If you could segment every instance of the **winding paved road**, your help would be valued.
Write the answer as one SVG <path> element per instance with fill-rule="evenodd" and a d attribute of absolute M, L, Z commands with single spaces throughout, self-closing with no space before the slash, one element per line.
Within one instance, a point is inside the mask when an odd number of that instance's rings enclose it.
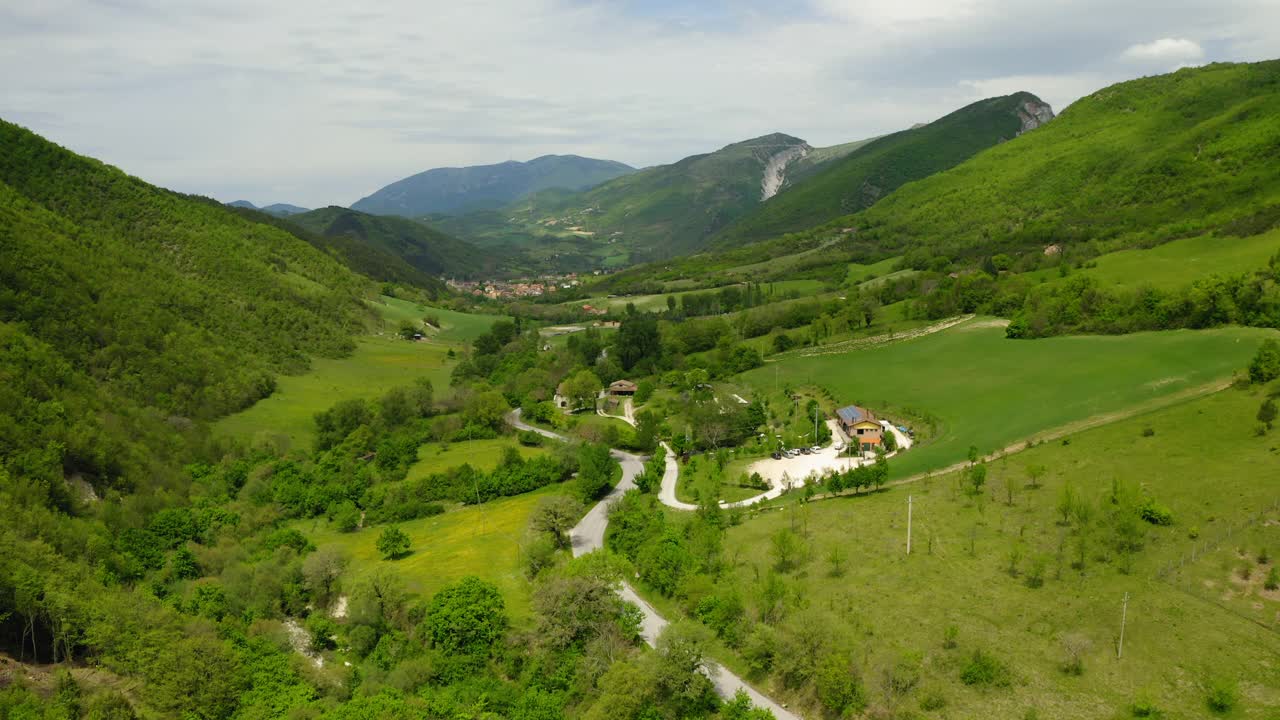
<path fill-rule="evenodd" d="M 594 506 L 570 532 L 572 554 L 576 557 L 602 548 L 607 525 L 609 507 L 627 491 L 635 487 L 634 478 L 643 471 L 643 457 L 614 449 L 611 454 L 622 466 L 622 478 L 615 488 L 602 500 Z M 725 699 L 731 699 L 739 690 L 744 691 L 756 706 L 770 710 L 778 720 L 802 720 L 798 716 L 762 694 L 732 672 L 708 661 L 708 674 L 718 694 Z M 668 622 L 654 608 L 640 597 L 628 583 L 623 582 L 618 592 L 623 599 L 636 605 L 642 611 L 641 636 L 652 647 Z M 534 432 L 544 437 L 567 442 L 568 438 L 557 433 L 530 425 L 521 420 L 520 410 L 516 409 L 507 415 L 508 423 L 519 430 Z M 668 450 L 666 471 L 679 473 L 673 454 Z M 666 484 L 664 472 L 664 489 Z"/>

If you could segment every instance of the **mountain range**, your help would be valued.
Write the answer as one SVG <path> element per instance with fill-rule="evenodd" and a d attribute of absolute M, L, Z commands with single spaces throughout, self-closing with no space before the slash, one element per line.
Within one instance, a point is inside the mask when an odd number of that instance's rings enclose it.
<path fill-rule="evenodd" d="M 397 181 L 352 204 L 351 209 L 372 214 L 413 217 L 436 213 L 456 213 L 500 207 L 538 191 L 557 188 L 573 191 L 585 190 L 606 181 L 634 172 L 634 168 L 616 161 L 594 159 L 571 155 L 547 155 L 525 162 L 509 161 L 497 164 L 454 168 L 435 168 Z"/>
<path fill-rule="evenodd" d="M 309 209 L 295 205 L 284 203 L 276 203 L 261 207 L 255 206 L 252 202 L 245 200 L 237 200 L 226 204 L 232 207 L 246 208 L 255 210 L 259 210 L 270 215 L 281 217 L 286 217 L 297 214 L 308 212 Z"/>

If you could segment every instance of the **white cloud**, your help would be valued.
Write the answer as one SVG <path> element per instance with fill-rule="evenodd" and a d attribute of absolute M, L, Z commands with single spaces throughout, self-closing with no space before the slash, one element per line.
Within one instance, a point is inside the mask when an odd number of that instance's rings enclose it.
<path fill-rule="evenodd" d="M 1166 37 L 1151 42 L 1131 45 L 1121 54 L 1124 58 L 1142 61 L 1150 61 L 1164 63 L 1184 63 L 1201 60 L 1205 55 L 1203 48 L 1195 41 L 1185 38 L 1174 38 Z"/>
<path fill-rule="evenodd" d="M 1174 12 L 1164 0 L 1082 0 L 1034 5 L 1007 0 L 804 0 L 802 5 L 751 0 L 707 0 L 694 12 L 678 4 L 628 0 L 471 0 L 455 3 L 392 0 L 360 6 L 341 0 L 50 0 L 0 5 L 0 117 L 15 119 L 52 139 L 162 185 L 228 200 L 243 197 L 260 203 L 347 204 L 393 180 L 432 167 L 526 159 L 547 153 L 577 153 L 648 166 L 779 130 L 821 146 L 884 133 L 936 118 L 980 97 L 1027 89 L 1058 108 L 1103 85 L 1148 71 L 1142 61 L 1167 66 L 1206 59 L 1262 59 L 1252 54 L 1277 46 L 1262 18 L 1276 18 L 1275 0 L 1184 0 Z M 1120 56 L 1119 49 L 1154 35 L 1167 39 L 1133 47 Z"/>

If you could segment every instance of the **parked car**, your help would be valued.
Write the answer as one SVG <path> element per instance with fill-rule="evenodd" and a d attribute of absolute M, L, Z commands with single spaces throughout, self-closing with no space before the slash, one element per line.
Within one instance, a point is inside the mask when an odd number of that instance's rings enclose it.
<path fill-rule="evenodd" d="M 780 460 L 782 458 L 782 454 L 778 452 L 773 452 L 771 455 L 772 459 L 776 460 Z"/>
<path fill-rule="evenodd" d="M 815 445 L 810 448 L 811 451 L 815 453 L 820 452 L 822 448 L 821 447 L 820 445 Z"/>
<path fill-rule="evenodd" d="M 812 451 L 807 447 L 799 449 L 801 453 L 807 455 L 811 454 Z"/>

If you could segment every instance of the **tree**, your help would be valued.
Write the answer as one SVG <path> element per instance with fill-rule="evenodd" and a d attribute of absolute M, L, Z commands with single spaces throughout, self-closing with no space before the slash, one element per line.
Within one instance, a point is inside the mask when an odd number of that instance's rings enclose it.
<path fill-rule="evenodd" d="M 623 369 L 629 371 L 643 362 L 653 363 L 658 359 L 661 349 L 659 332 L 656 316 L 646 313 L 627 315 L 620 324 L 615 342 L 618 359 Z"/>
<path fill-rule="evenodd" d="M 1030 464 L 1026 466 L 1025 472 L 1031 481 L 1029 484 L 1031 488 L 1039 488 L 1042 479 L 1047 472 L 1047 468 L 1043 465 L 1037 464 Z"/>
<path fill-rule="evenodd" d="M 530 525 L 535 531 L 549 534 L 553 537 L 556 547 L 566 548 L 570 545 L 567 534 L 582 514 L 582 504 L 573 498 L 561 495 L 543 498 L 536 507 L 530 517 Z"/>
<path fill-rule="evenodd" d="M 1277 417 L 1277 407 L 1273 398 L 1267 398 L 1260 407 L 1256 417 L 1259 422 L 1268 430 L 1272 429 L 1274 422 Z"/>
<path fill-rule="evenodd" d="M 793 569 L 800 551 L 799 542 L 794 532 L 787 528 L 782 528 L 771 536 L 770 552 L 774 559 L 776 568 L 781 572 L 786 572 Z"/>
<path fill-rule="evenodd" d="M 465 405 L 463 413 L 464 420 L 467 424 L 494 430 L 501 430 L 505 416 L 510 408 L 504 396 L 496 390 L 492 390 L 475 394 Z"/>
<path fill-rule="evenodd" d="M 659 416 L 652 411 L 646 410 L 639 413 L 636 418 L 637 423 L 634 438 L 634 448 L 642 452 L 652 452 L 656 445 L 657 433 L 660 422 Z"/>
<path fill-rule="evenodd" d="M 503 598 L 496 587 L 473 576 L 469 576 L 440 590 L 431 600 L 423 624 L 424 629 L 433 646 L 447 654 L 486 655 L 491 647 L 506 631 L 508 624 Z"/>
<path fill-rule="evenodd" d="M 1280 343 L 1272 338 L 1263 343 L 1249 365 L 1249 375 L 1252 383 L 1266 383 L 1280 377 Z"/>
<path fill-rule="evenodd" d="M 581 369 L 560 384 L 559 393 L 569 399 L 575 410 L 593 406 L 603 387 L 601 381 L 593 371 L 586 369 Z"/>
<path fill-rule="evenodd" d="M 326 607 L 339 591 L 339 580 L 347 564 L 346 558 L 334 547 L 323 547 L 308 555 L 303 561 L 302 572 L 304 585 L 310 591 L 317 606 Z"/>
<path fill-rule="evenodd" d="M 406 319 L 400 322 L 397 332 L 398 336 L 406 340 L 412 340 L 419 332 L 418 327 L 412 322 Z"/>
<path fill-rule="evenodd" d="M 614 468 L 618 466 L 611 456 L 608 446 L 595 443 L 585 443 L 579 448 L 578 459 L 578 475 L 576 481 L 579 498 L 585 503 L 594 501 L 606 494 L 612 486 Z"/>
<path fill-rule="evenodd" d="M 987 477 L 987 469 L 985 463 L 980 463 L 969 466 L 965 471 L 965 475 L 966 481 L 970 487 L 969 491 L 971 495 L 976 495 L 980 494 Z"/>
<path fill-rule="evenodd" d="M 383 530 L 376 543 L 376 548 L 384 560 L 393 560 L 402 557 L 410 551 L 410 537 L 396 526 L 390 526 Z"/>

